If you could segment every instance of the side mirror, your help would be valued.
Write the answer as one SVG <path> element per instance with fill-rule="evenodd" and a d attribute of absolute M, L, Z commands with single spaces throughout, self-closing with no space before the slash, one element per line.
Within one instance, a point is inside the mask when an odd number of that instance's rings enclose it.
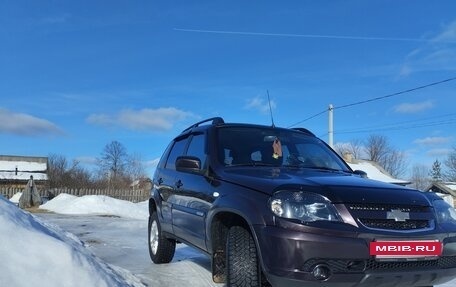
<path fill-rule="evenodd" d="M 201 161 L 199 158 L 192 156 L 179 156 L 176 160 L 175 166 L 177 171 L 195 173 L 200 173 L 201 171 Z"/>
<path fill-rule="evenodd" d="M 367 173 L 361 170 L 356 170 L 352 173 L 359 176 L 362 178 L 368 178 L 367 175 Z"/>

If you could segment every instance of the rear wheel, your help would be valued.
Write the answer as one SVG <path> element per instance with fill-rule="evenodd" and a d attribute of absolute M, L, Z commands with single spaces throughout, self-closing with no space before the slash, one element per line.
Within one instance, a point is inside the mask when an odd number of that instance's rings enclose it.
<path fill-rule="evenodd" d="M 261 274 L 259 266 L 258 257 L 255 243 L 249 231 L 242 227 L 238 226 L 234 226 L 228 231 L 227 246 L 227 287 L 257 287 L 261 286 L 261 282 L 260 278 Z"/>
<path fill-rule="evenodd" d="M 163 236 L 160 224 L 156 210 L 149 217 L 148 229 L 148 233 L 149 251 L 150 257 L 154 263 L 158 264 L 165 263 L 169 263 L 172 259 L 174 255 L 176 243 L 175 240 L 169 239 Z"/>

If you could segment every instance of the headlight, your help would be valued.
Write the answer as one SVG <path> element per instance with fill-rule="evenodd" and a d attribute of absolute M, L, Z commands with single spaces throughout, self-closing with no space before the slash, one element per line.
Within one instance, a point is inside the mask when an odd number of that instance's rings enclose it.
<path fill-rule="evenodd" d="M 443 200 L 434 200 L 433 203 L 437 217 L 439 223 L 456 223 L 456 210 Z"/>
<path fill-rule="evenodd" d="M 341 221 L 337 211 L 331 202 L 323 196 L 314 193 L 297 191 L 279 191 L 274 194 L 270 201 L 270 207 L 272 212 L 279 217 L 301 220 L 301 221 L 310 222 L 322 220 L 327 221 Z"/>

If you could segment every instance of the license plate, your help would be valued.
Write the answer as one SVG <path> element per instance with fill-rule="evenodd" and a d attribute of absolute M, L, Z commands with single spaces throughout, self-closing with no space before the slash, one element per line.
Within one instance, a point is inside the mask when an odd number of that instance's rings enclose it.
<path fill-rule="evenodd" d="M 377 258 L 408 258 L 431 257 L 437 257 L 442 255 L 442 243 L 437 240 L 422 240 L 420 241 L 375 241 L 371 242 L 369 247 L 371 256 L 375 256 Z"/>

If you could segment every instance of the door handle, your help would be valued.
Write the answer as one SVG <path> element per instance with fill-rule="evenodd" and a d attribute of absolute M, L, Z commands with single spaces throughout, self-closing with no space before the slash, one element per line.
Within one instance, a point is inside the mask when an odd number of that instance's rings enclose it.
<path fill-rule="evenodd" d="M 180 180 L 179 180 L 175 183 L 175 187 L 177 188 L 181 188 L 183 185 L 182 181 Z"/>
<path fill-rule="evenodd" d="M 157 181 L 158 185 L 162 185 L 163 181 L 163 178 L 159 178 Z"/>

